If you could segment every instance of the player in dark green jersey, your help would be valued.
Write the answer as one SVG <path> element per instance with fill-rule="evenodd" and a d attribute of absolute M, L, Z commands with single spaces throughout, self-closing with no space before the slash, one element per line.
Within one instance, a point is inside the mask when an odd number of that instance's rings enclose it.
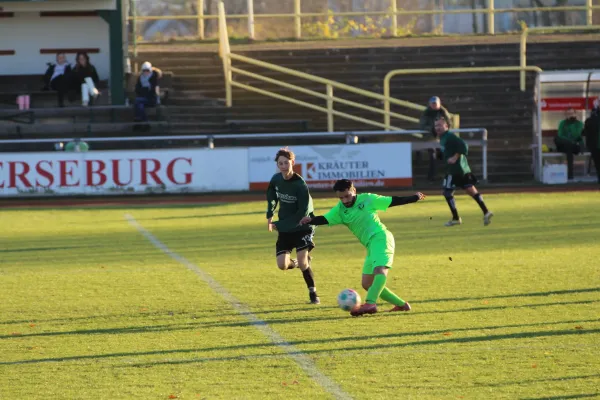
<path fill-rule="evenodd" d="M 299 221 L 303 225 L 334 225 L 345 224 L 367 250 L 367 256 L 363 265 L 362 286 L 367 292 L 366 303 L 351 311 L 351 315 L 356 316 L 377 313 L 376 302 L 379 298 L 396 306 L 389 311 L 410 311 L 410 305 L 386 287 L 388 270 L 392 267 L 395 248 L 395 242 L 392 234 L 379 219 L 378 211 L 385 211 L 390 207 L 412 203 L 422 200 L 426 197 L 421 193 L 406 197 L 390 196 L 384 196 L 368 193 L 357 194 L 353 183 L 345 178 L 336 182 L 333 189 L 341 201 L 323 216 L 314 217 L 308 216 Z"/>
<path fill-rule="evenodd" d="M 479 205 L 484 215 L 484 226 L 489 225 L 494 214 L 488 210 L 486 205 L 481 195 L 475 186 L 477 179 L 471 171 L 467 160 L 468 148 L 467 144 L 455 134 L 449 131 L 448 121 L 442 117 L 435 121 L 435 129 L 440 139 L 440 144 L 446 166 L 446 176 L 443 182 L 443 194 L 449 206 L 452 213 L 452 219 L 445 224 L 447 226 L 462 225 L 462 220 L 458 214 L 454 197 L 454 190 L 457 186 L 463 188 Z"/>
<path fill-rule="evenodd" d="M 285 148 L 278 151 L 275 158 L 279 172 L 272 177 L 267 190 L 267 198 L 268 206 L 266 215 L 268 224 L 268 231 L 277 230 L 278 238 L 276 245 L 276 257 L 278 267 L 282 270 L 289 270 L 297 267 L 301 270 L 309 292 L 309 296 L 311 304 L 319 304 L 320 300 L 317 294 L 311 264 L 310 252 L 315 247 L 314 240 L 315 227 L 299 225 L 300 220 L 307 216 L 314 216 L 313 202 L 307 185 L 303 178 L 292 170 L 295 162 L 295 156 L 293 152 Z M 278 221 L 273 222 L 273 214 L 279 203 Z M 291 253 L 295 247 L 297 259 L 291 259 Z"/>

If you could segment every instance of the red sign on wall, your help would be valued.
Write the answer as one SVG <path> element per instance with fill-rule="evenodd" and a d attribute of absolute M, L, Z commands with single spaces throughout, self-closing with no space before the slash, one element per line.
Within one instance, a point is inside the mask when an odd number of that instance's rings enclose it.
<path fill-rule="evenodd" d="M 587 99 L 583 97 L 579 98 L 574 97 L 572 98 L 544 98 L 541 103 L 542 111 L 565 111 L 571 108 L 578 110 L 586 110 L 586 100 L 587 102 L 587 109 L 590 109 L 594 107 L 594 102 L 597 98 L 587 98 Z"/>

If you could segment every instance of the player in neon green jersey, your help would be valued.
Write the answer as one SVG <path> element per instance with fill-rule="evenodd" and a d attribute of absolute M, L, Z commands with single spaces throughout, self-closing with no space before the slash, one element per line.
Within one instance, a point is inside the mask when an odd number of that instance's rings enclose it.
<path fill-rule="evenodd" d="M 367 292 L 366 303 L 351 311 L 351 315 L 356 316 L 377 313 L 377 307 L 376 302 L 379 298 L 394 305 L 390 311 L 410 311 L 410 305 L 386 287 L 388 271 L 392 268 L 395 246 L 394 238 L 392 234 L 379 219 L 378 211 L 385 211 L 390 207 L 412 203 L 425 199 L 425 195 L 421 193 L 406 197 L 390 196 L 384 196 L 368 193 L 357 194 L 356 189 L 351 181 L 344 179 L 336 181 L 333 189 L 341 201 L 323 216 L 312 217 L 308 216 L 299 221 L 301 225 L 335 225 L 342 224 L 347 226 L 367 250 L 367 255 L 363 266 L 362 285 Z"/>

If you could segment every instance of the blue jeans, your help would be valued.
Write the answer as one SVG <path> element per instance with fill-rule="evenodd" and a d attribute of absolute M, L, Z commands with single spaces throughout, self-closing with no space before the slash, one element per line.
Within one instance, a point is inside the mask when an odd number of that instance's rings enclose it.
<path fill-rule="evenodd" d="M 136 97 L 134 105 L 135 113 L 135 121 L 144 121 L 144 122 L 148 121 L 147 115 L 145 111 L 146 106 L 152 107 L 156 105 L 156 99 L 154 98 L 140 97 Z"/>

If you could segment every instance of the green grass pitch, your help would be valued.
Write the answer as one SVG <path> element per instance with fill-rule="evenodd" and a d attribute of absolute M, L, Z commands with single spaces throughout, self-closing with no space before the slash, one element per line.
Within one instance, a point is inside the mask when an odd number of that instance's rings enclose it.
<path fill-rule="evenodd" d="M 476 203 L 464 196 L 456 198 L 465 224 L 450 229 L 442 226 L 450 216 L 442 196 L 430 197 L 424 202 L 391 209 L 380 216 L 396 237 L 396 260 L 387 285 L 412 304 L 413 312 L 352 318 L 336 306 L 336 295 L 345 288 L 359 289 L 364 250 L 345 227 L 318 227 L 313 261 L 321 306 L 310 306 L 300 271 L 278 271 L 274 258 L 275 234 L 267 232 L 263 203 L 211 205 L 0 210 L 0 399 L 322 399 L 335 398 L 321 382 L 298 364 L 298 356 L 308 360 L 313 372 L 326 376 L 351 399 L 555 399 L 600 398 L 600 198 L 598 193 L 488 195 L 484 198 L 497 217 L 485 228 Z M 190 265 L 161 251 L 124 218 L 127 213 L 173 252 L 196 266 L 242 304 L 233 305 L 214 291 Z M 317 214 L 322 214 L 335 203 L 331 200 L 316 200 Z M 281 338 L 296 350 L 291 356 L 265 329 Z M 381 311 L 392 307 L 381 303 Z"/>

